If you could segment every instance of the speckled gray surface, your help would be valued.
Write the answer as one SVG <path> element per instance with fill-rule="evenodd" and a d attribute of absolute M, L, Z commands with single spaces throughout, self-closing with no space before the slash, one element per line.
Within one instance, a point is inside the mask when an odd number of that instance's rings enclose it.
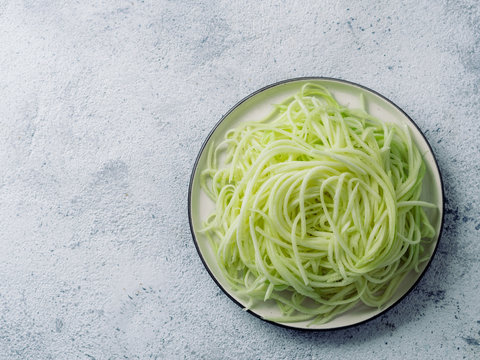
<path fill-rule="evenodd" d="M 427 358 L 474 359 L 480 355 L 480 198 L 480 92 L 480 6 L 477 0 L 448 1 L 371 1 L 249 2 L 221 1 L 190 2 L 158 1 L 0 1 L 0 334 L 0 359 L 114 359 L 123 358 L 194 359 Z M 366 324 L 345 330 L 323 333 L 305 333 L 271 326 L 242 311 L 219 290 L 204 269 L 194 247 L 188 227 L 186 198 L 190 172 L 201 143 L 213 125 L 235 102 L 260 87 L 282 79 L 308 75 L 331 76 L 358 82 L 387 96 L 412 116 L 432 144 L 444 177 L 447 201 L 446 228 L 433 264 L 416 289 L 394 310 Z"/>

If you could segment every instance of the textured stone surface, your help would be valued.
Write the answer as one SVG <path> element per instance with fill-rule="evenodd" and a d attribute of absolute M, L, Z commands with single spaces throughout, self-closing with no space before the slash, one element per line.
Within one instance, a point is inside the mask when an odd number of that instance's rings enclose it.
<path fill-rule="evenodd" d="M 111 359 L 126 358 L 190 359 L 417 358 L 477 359 L 480 353 L 480 198 L 480 121 L 480 7 L 477 0 L 366 1 L 363 5 L 350 1 L 272 2 L 194 1 L 0 1 L 0 359 Z M 308 75 L 339 77 L 369 86 L 393 100 L 414 118 L 434 148 L 444 177 L 447 202 L 446 227 L 435 260 L 416 290 L 388 314 L 358 327 L 327 333 L 300 332 L 271 326 L 242 311 L 216 287 L 199 260 L 189 232 L 186 199 L 190 172 L 201 143 L 213 125 L 235 102 L 260 87 L 282 79 Z"/>

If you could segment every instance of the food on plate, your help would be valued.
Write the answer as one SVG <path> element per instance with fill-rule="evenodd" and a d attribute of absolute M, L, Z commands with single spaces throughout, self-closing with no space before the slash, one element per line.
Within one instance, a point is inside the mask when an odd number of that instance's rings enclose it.
<path fill-rule="evenodd" d="M 248 300 L 248 308 L 262 301 L 275 301 L 282 314 L 267 319 L 280 322 L 292 322 L 310 320 L 313 325 L 323 323 L 361 303 L 373 307 L 381 307 L 387 303 L 406 274 L 429 258 L 424 251 L 425 244 L 436 234 L 423 209 L 436 206 L 421 200 L 422 183 L 425 167 L 422 156 L 414 143 L 407 127 L 385 122 L 370 115 L 363 109 L 352 109 L 340 105 L 325 87 L 308 82 L 295 95 L 277 106 L 268 118 L 243 123 L 228 132 L 222 142 L 208 147 L 208 166 L 201 174 L 202 188 L 215 203 L 215 210 L 208 218 L 202 230 L 213 248 L 219 268 L 234 294 Z"/>

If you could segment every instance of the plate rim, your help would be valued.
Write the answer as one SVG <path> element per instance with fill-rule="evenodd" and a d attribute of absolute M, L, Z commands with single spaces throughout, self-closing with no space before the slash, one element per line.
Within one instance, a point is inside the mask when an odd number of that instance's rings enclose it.
<path fill-rule="evenodd" d="M 210 131 L 203 142 L 196 157 L 190 177 L 188 191 L 188 198 L 187 202 L 188 210 L 188 215 L 190 230 L 195 247 L 203 265 L 214 282 L 224 293 L 229 298 L 243 310 L 263 321 L 283 328 L 309 332 L 320 332 L 341 330 L 364 324 L 373 320 L 385 314 L 394 308 L 415 289 L 426 273 L 430 266 L 436 254 L 440 242 L 444 227 L 445 205 L 445 194 L 443 178 L 439 165 L 434 152 L 424 133 L 412 118 L 401 108 L 385 96 L 370 88 L 354 82 L 338 78 L 318 76 L 304 76 L 281 80 L 262 87 L 246 96 L 232 106 L 217 122 Z M 220 283 L 216 278 L 210 269 L 200 250 L 197 238 L 194 230 L 192 216 L 192 198 L 193 182 L 201 156 L 207 145 L 210 139 L 222 122 L 235 110 L 242 104 L 249 99 L 266 90 L 284 84 L 299 81 L 309 81 L 307 80 L 337 82 L 358 87 L 374 94 L 390 104 L 404 115 L 414 126 L 418 131 L 427 145 L 434 161 L 440 182 L 441 192 L 441 204 L 442 212 L 440 222 L 440 228 L 437 240 L 432 253 L 423 271 L 418 278 L 413 284 L 400 298 L 387 308 L 369 318 L 352 324 L 331 328 L 316 328 L 296 327 L 266 319 L 249 309 L 247 309 L 228 292 Z"/>

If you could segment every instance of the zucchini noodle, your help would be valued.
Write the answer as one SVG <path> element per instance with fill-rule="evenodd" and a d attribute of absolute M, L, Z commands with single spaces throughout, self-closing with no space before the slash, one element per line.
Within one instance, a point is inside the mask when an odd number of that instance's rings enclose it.
<path fill-rule="evenodd" d="M 215 210 L 208 218 L 201 231 L 207 236 L 214 251 L 219 268 L 234 293 L 247 300 L 250 307 L 259 302 L 274 300 L 283 314 L 268 320 L 291 322 L 310 320 L 312 325 L 324 323 L 359 303 L 380 308 L 389 300 L 406 274 L 412 270 L 419 271 L 419 264 L 429 257 L 424 251 L 425 242 L 436 234 L 423 209 L 432 205 L 420 199 L 425 166 L 421 154 L 413 142 L 407 127 L 379 121 L 362 109 L 351 109 L 341 106 L 324 87 L 310 83 L 303 86 L 297 94 L 276 107 L 273 113 L 264 120 L 247 122 L 228 132 L 221 144 L 209 146 L 207 167 L 201 174 L 201 186 L 216 205 Z"/>

